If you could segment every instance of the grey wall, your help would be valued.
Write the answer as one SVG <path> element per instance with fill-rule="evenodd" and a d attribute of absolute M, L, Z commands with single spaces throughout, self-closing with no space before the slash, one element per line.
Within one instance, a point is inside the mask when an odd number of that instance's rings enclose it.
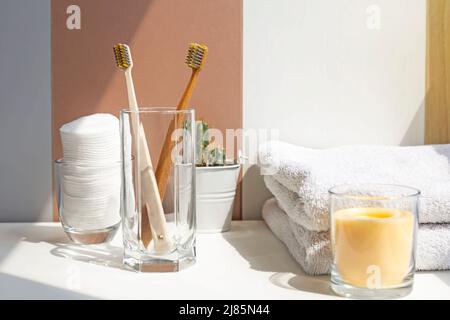
<path fill-rule="evenodd" d="M 52 174 L 51 155 L 51 89 L 50 0 L 0 0 L 0 160 L 0 222 L 17 221 L 50 221 L 52 216 L 51 197 Z"/>

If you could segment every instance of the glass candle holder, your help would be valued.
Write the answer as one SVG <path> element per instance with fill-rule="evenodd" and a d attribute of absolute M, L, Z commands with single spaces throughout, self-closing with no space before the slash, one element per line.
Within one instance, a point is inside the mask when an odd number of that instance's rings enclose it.
<path fill-rule="evenodd" d="M 397 298 L 406 295 L 412 290 L 415 267 L 415 259 L 416 237 L 418 225 L 418 199 L 421 191 L 406 186 L 375 184 L 363 184 L 361 185 L 344 185 L 335 187 L 330 190 L 330 206 L 331 240 L 333 256 L 331 275 L 331 287 L 338 294 L 347 297 L 369 299 L 380 299 Z"/>
<path fill-rule="evenodd" d="M 195 115 L 192 109 L 179 111 L 174 108 L 139 108 L 138 113 L 126 109 L 121 112 L 121 130 L 123 155 L 122 222 L 123 230 L 124 264 L 128 268 L 142 272 L 175 272 L 195 262 L 195 155 L 194 151 L 195 141 Z"/>
<path fill-rule="evenodd" d="M 96 244 L 110 241 L 114 236 L 120 224 L 121 178 L 121 174 L 122 162 L 91 164 L 79 163 L 62 160 L 55 161 L 55 176 L 59 218 L 65 232 L 73 242 L 81 244 Z"/>

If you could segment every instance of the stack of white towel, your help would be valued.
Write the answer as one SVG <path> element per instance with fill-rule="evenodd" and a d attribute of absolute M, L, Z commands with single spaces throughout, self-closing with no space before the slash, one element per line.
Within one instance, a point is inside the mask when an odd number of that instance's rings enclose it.
<path fill-rule="evenodd" d="M 420 189 L 422 193 L 420 202 L 418 244 L 416 265 L 419 270 L 437 270 L 450 269 L 450 145 L 407 147 L 392 147 L 370 146 L 343 147 L 321 150 L 308 149 L 273 140 L 261 147 L 259 153 L 259 161 L 265 184 L 275 197 L 267 201 L 263 208 L 263 218 L 274 233 L 286 245 L 293 256 L 307 273 L 316 275 L 329 273 L 331 261 L 331 252 L 329 235 L 328 190 L 335 185 L 358 183 L 383 183 L 407 185 Z"/>

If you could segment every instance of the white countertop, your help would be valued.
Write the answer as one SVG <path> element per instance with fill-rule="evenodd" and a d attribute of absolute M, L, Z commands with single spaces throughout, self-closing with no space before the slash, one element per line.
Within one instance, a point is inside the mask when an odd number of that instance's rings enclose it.
<path fill-rule="evenodd" d="M 328 277 L 311 277 L 304 274 L 300 268 L 290 256 L 282 243 L 276 239 L 262 221 L 233 222 L 232 232 L 222 234 L 209 234 L 198 235 L 198 259 L 195 265 L 178 273 L 161 274 L 137 273 L 122 269 L 121 262 L 122 256 L 120 235 L 109 245 L 86 247 L 79 246 L 69 243 L 59 224 L 55 223 L 15 224 L 0 224 L 0 298 L 83 299 L 334 299 L 338 298 L 330 291 Z M 407 298 L 414 299 L 450 299 L 450 271 L 420 273 L 416 275 L 414 290 Z"/>

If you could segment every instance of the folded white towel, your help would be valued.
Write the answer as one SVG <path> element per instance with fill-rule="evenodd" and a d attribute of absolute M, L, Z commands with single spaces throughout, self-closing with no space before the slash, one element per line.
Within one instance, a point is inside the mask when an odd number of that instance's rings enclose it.
<path fill-rule="evenodd" d="M 450 223 L 450 145 L 445 145 L 410 147 L 360 146 L 339 147 L 321 150 L 314 150 L 296 146 L 281 142 L 271 141 L 262 146 L 259 151 L 259 162 L 262 174 L 270 176 L 282 186 L 294 193 L 286 196 L 291 200 L 285 203 L 292 209 L 287 210 L 291 217 L 299 207 L 304 213 L 305 217 L 299 218 L 304 226 L 312 230 L 328 230 L 328 190 L 335 185 L 359 183 L 380 183 L 399 184 L 411 186 L 422 191 L 421 208 L 419 219 L 419 223 Z M 270 190 L 276 187 L 271 179 L 265 179 Z M 276 197 L 282 196 L 277 192 Z"/>
<path fill-rule="evenodd" d="M 331 249 L 330 245 L 329 232 L 316 232 L 308 230 L 293 221 L 288 216 L 279 206 L 275 198 L 267 201 L 263 207 L 262 214 L 263 218 L 276 237 L 280 239 L 286 246 L 293 257 L 301 266 L 304 271 L 311 275 L 315 275 L 328 274 L 330 270 L 331 258 Z M 417 244 L 416 268 L 419 270 L 450 270 L 450 224 L 421 224 L 419 228 Z"/>
<path fill-rule="evenodd" d="M 329 228 L 329 215 L 319 210 L 314 210 L 310 205 L 307 209 L 308 204 L 304 202 L 298 194 L 285 187 L 272 176 L 264 176 L 265 185 L 278 201 L 280 207 L 289 217 L 293 221 L 308 230 L 315 231 L 327 231 Z M 307 211 L 311 214 L 306 214 Z"/>

